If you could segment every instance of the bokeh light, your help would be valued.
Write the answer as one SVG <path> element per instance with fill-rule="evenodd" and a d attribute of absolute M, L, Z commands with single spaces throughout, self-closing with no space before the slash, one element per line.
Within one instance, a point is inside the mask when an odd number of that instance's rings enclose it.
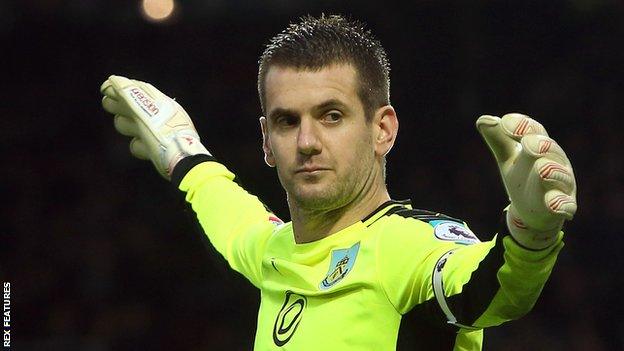
<path fill-rule="evenodd" d="M 174 0 L 143 0 L 141 8 L 143 15 L 148 21 L 155 22 L 161 22 L 165 21 L 170 18 L 173 13 L 175 8 L 175 4 Z"/>

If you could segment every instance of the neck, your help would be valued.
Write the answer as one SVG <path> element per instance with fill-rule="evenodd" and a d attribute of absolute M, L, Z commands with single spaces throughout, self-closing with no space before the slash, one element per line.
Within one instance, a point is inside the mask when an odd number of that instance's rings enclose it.
<path fill-rule="evenodd" d="M 382 204 L 391 199 L 384 183 L 373 185 L 369 191 L 364 191 L 344 205 L 335 209 L 319 210 L 311 210 L 301 208 L 289 201 L 289 205 L 295 238 L 297 244 L 312 242 L 322 239 L 335 233 L 359 221 L 373 211 Z"/>

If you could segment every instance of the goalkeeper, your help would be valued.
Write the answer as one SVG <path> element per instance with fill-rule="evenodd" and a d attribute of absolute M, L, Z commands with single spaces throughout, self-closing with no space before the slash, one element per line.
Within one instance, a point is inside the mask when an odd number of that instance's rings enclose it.
<path fill-rule="evenodd" d="M 160 174 L 185 193 L 207 237 L 233 269 L 244 275 L 261 293 L 254 350 L 395 350 L 404 335 L 418 333 L 419 350 L 481 350 L 484 329 L 523 316 L 532 308 L 550 274 L 562 245 L 562 224 L 576 213 L 576 187 L 571 165 L 565 153 L 538 122 L 522 114 L 480 117 L 475 124 L 494 155 L 510 200 L 497 235 L 490 241 L 480 242 L 463 221 L 439 213 L 414 209 L 409 201 L 392 201 L 385 183 L 385 157 L 396 140 L 399 119 L 389 100 L 389 64 L 381 44 L 360 24 L 338 16 L 305 17 L 271 39 L 259 61 L 258 89 L 263 115 L 260 120 L 266 164 L 275 169 L 286 194 L 292 222 L 283 223 L 257 199 L 233 182 L 235 175 L 203 146 L 189 116 L 178 103 L 147 83 L 112 75 L 101 87 L 104 109 L 115 116 L 115 128 L 122 134 L 133 137 L 130 147 L 132 155 L 152 162 Z"/>

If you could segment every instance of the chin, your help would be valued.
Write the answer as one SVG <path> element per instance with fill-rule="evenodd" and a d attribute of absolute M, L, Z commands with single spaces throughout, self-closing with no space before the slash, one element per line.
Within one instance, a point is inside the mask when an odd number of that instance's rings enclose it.
<path fill-rule="evenodd" d="M 289 198 L 292 198 L 297 206 L 301 208 L 313 210 L 330 210 L 339 207 L 343 201 L 344 197 L 339 191 L 333 187 L 323 186 L 325 187 L 310 186 L 308 185 L 291 192 Z"/>

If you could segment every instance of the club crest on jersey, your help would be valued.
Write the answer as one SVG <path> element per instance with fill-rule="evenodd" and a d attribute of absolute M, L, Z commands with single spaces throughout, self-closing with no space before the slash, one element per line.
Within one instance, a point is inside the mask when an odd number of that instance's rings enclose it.
<path fill-rule="evenodd" d="M 319 285 L 319 290 L 326 290 L 330 288 L 340 281 L 352 270 L 359 250 L 360 242 L 347 249 L 332 250 L 331 261 L 327 275 L 324 278 Z"/>
<path fill-rule="evenodd" d="M 479 242 L 479 240 L 472 231 L 462 224 L 454 221 L 444 220 L 435 220 L 430 222 L 429 222 L 434 228 L 434 235 L 439 239 L 447 241 L 453 241 L 460 244 L 473 244 Z"/>

